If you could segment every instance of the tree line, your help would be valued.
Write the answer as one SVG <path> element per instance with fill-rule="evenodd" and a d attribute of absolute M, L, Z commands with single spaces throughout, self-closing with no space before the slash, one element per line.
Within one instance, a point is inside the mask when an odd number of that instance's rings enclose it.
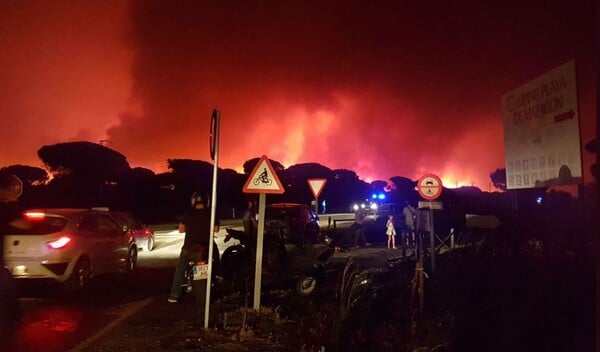
<path fill-rule="evenodd" d="M 210 193 L 212 186 L 213 165 L 206 161 L 186 159 L 167 159 L 168 172 L 158 173 L 142 167 L 131 167 L 124 155 L 101 144 L 80 141 L 47 145 L 40 148 L 37 153 L 45 168 L 22 165 L 12 165 L 1 168 L 20 177 L 24 184 L 23 192 L 20 201 L 26 208 L 67 207 L 104 207 L 131 211 L 149 223 L 173 221 L 189 207 L 189 197 L 194 192 Z M 313 196 L 306 180 L 312 178 L 322 178 L 328 180 L 319 198 L 327 200 L 327 212 L 348 212 L 352 203 L 369 198 L 372 193 L 386 192 L 387 202 L 403 205 L 406 200 L 415 205 L 420 198 L 415 190 L 416 181 L 400 176 L 391 177 L 388 181 L 379 180 L 368 183 L 360 179 L 354 171 L 346 169 L 332 169 L 317 163 L 301 163 L 286 168 L 277 160 L 269 160 L 286 191 L 280 195 L 269 195 L 267 203 L 286 202 L 310 204 Z M 444 189 L 440 200 L 450 209 L 459 212 L 505 214 L 514 208 L 514 197 L 508 192 L 483 192 L 477 187 L 463 187 L 456 189 Z M 256 196 L 242 193 L 242 189 L 249 175 L 260 159 L 256 157 L 243 163 L 243 174 L 231 169 L 218 169 L 217 211 L 221 217 L 240 217 L 248 200 Z M 506 177 L 503 169 L 498 169 L 490 174 L 491 182 L 499 189 L 506 189 Z M 519 198 L 530 200 L 545 194 L 546 188 L 519 191 Z M 592 140 L 586 147 L 598 149 Z"/>

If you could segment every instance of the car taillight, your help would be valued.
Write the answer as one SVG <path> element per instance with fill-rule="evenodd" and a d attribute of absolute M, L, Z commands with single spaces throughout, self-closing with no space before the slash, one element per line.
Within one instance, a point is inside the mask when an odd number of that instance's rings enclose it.
<path fill-rule="evenodd" d="M 63 248 L 68 245 L 71 241 L 72 240 L 71 238 L 67 236 L 63 236 L 58 239 L 53 241 L 47 242 L 47 246 L 52 249 L 59 249 Z"/>
<path fill-rule="evenodd" d="M 45 214 L 46 213 L 42 212 L 29 211 L 24 213 L 25 217 L 29 220 L 40 220 L 45 218 Z"/>
<path fill-rule="evenodd" d="M 204 261 L 199 261 L 198 260 L 197 265 L 204 265 L 207 263 Z"/>
<path fill-rule="evenodd" d="M 145 231 L 145 234 L 149 235 L 153 234 L 153 231 L 151 229 L 147 228 Z"/>

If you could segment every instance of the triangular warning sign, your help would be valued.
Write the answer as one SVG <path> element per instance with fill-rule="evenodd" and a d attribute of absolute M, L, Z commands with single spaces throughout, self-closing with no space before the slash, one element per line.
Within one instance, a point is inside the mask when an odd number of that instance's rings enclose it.
<path fill-rule="evenodd" d="M 243 188 L 243 193 L 267 193 L 280 194 L 284 193 L 284 189 L 266 155 L 263 155 L 251 173 Z"/>
<path fill-rule="evenodd" d="M 324 179 L 307 179 L 309 186 L 310 187 L 315 198 L 318 199 L 319 196 L 327 180 L 327 179 L 322 178 Z"/>

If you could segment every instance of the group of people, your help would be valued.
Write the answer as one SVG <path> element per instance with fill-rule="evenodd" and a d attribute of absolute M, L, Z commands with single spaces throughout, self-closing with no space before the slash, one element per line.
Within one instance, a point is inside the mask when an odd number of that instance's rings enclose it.
<path fill-rule="evenodd" d="M 185 278 L 185 271 L 189 261 L 193 258 L 197 260 L 208 261 L 211 236 L 210 213 L 208 207 L 208 198 L 200 193 L 194 193 L 191 197 L 191 209 L 182 217 L 178 227 L 178 232 L 185 233 L 184 242 L 180 254 L 178 263 L 174 274 L 173 281 L 168 302 L 175 303 L 179 301 L 181 293 L 181 287 Z M 242 218 L 245 234 L 249 236 L 256 236 L 257 229 L 256 202 L 249 199 L 247 208 L 244 213 Z M 220 228 L 220 221 L 216 218 L 212 232 L 213 234 L 219 232 Z M 196 297 L 202 297 L 201 293 Z"/>
<path fill-rule="evenodd" d="M 402 214 L 404 218 L 404 225 L 405 225 L 400 233 L 401 237 L 400 242 L 402 244 L 415 244 L 416 228 L 416 220 L 418 216 L 418 212 L 416 208 L 407 201 L 404 206 Z M 350 230 L 353 236 L 353 243 L 354 247 L 370 246 L 371 244 L 365 238 L 366 214 L 360 208 L 355 214 L 354 222 Z M 389 214 L 386 224 L 387 246 L 390 249 L 396 249 L 396 237 L 398 233 L 396 229 L 396 221 L 393 214 Z"/>
<path fill-rule="evenodd" d="M 406 202 L 402 214 L 404 218 L 405 230 L 402 234 L 403 238 L 401 239 L 401 243 L 409 244 L 414 243 L 415 239 L 415 231 L 416 219 L 418 214 L 417 209 L 408 202 Z M 388 238 L 387 243 L 388 249 L 397 249 L 396 244 L 396 239 L 397 231 L 396 231 L 394 215 L 390 214 L 386 223 L 386 234 Z"/>

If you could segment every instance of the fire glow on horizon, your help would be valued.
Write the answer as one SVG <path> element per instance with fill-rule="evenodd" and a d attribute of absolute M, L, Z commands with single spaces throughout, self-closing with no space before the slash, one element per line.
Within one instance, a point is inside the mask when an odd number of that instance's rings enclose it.
<path fill-rule="evenodd" d="M 447 187 L 472 185 L 488 191 L 491 173 L 504 166 L 500 97 L 509 90 L 572 58 L 578 63 L 582 144 L 595 137 L 595 93 L 594 28 L 588 7 L 558 0 L 547 0 L 541 13 L 534 2 L 510 0 L 499 5 L 467 6 L 418 3 L 359 4 L 344 3 L 345 11 L 339 12 L 339 4 L 300 5 L 266 1 L 244 7 L 243 11 L 221 3 L 191 2 L 166 3 L 130 0 L 122 2 L 82 2 L 75 5 L 59 2 L 9 2 L 0 6 L 0 34 L 4 42 L 1 57 L 0 114 L 10 128 L 0 130 L 0 166 L 15 164 L 42 166 L 35 152 L 42 146 L 71 141 L 106 141 L 108 147 L 125 155 L 132 167 L 145 167 L 159 173 L 167 170 L 167 159 L 183 158 L 209 161 L 208 134 L 211 109 L 222 110 L 219 167 L 241 171 L 244 161 L 264 155 L 287 166 L 302 163 L 318 163 L 329 168 L 353 170 L 366 182 L 400 176 L 416 180 L 427 172 L 439 175 Z M 587 181 L 592 156 L 583 153 Z M 547 38 L 532 47 L 531 38 Z"/>

